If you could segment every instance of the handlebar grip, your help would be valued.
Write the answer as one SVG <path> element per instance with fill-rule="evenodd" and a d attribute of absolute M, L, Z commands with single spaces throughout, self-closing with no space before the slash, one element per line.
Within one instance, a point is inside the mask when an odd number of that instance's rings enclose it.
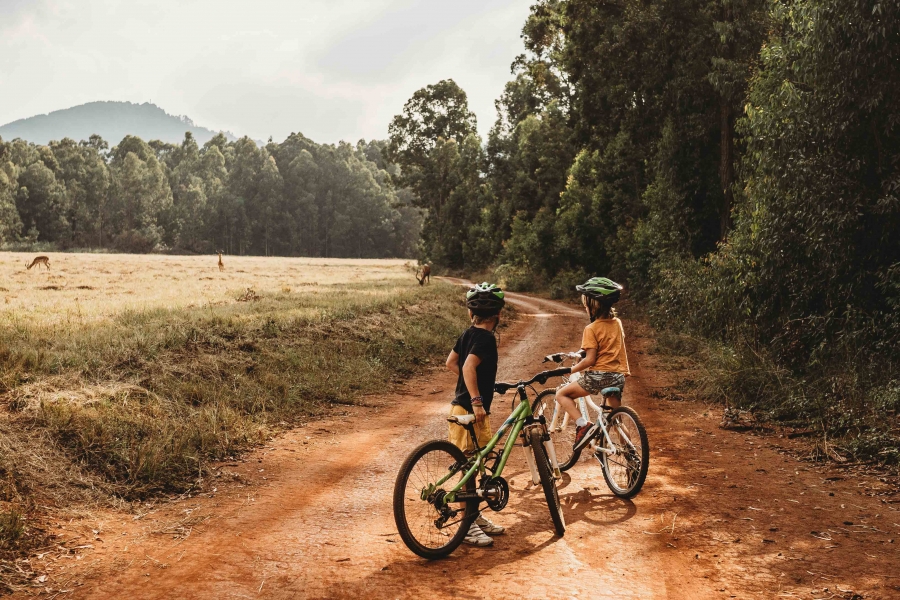
<path fill-rule="evenodd" d="M 571 367 L 563 367 L 557 369 L 545 371 L 535 376 L 533 380 L 543 385 L 544 385 L 549 378 L 563 375 L 567 374 L 571 372 Z"/>
<path fill-rule="evenodd" d="M 512 386 L 511 384 L 503 383 L 495 383 L 494 388 L 495 392 L 501 395 L 505 394 Z"/>
<path fill-rule="evenodd" d="M 541 374 L 544 378 L 556 377 L 564 375 L 571 373 L 571 367 L 562 367 L 554 370 L 546 371 Z"/>

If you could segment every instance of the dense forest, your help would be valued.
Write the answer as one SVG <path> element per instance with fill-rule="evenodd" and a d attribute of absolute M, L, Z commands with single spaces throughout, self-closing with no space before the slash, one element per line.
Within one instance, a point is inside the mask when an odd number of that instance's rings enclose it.
<path fill-rule="evenodd" d="M 498 117 L 486 141 L 479 139 L 464 91 L 449 79 L 419 90 L 391 123 L 387 158 L 401 166 L 399 182 L 413 190 L 419 206 L 427 210 L 422 243 L 425 258 L 451 269 L 479 270 L 491 267 L 502 284 L 513 289 L 547 289 L 561 297 L 590 274 L 609 275 L 626 283 L 633 299 L 643 300 L 659 326 L 682 334 L 683 350 L 704 357 L 705 393 L 732 405 L 841 438 L 842 452 L 900 463 L 900 375 L 898 371 L 900 324 L 900 3 L 872 0 L 542 0 L 534 4 L 523 32 L 526 51 L 513 65 L 513 77 L 497 101 Z"/>
<path fill-rule="evenodd" d="M 40 146 L 20 140 L 0 141 L 0 242 L 10 247 L 108 249 L 129 252 L 171 251 L 203 253 L 221 250 L 230 254 L 342 257 L 402 257 L 415 255 L 422 219 L 420 210 L 411 206 L 408 190 L 395 189 L 390 171 L 397 168 L 386 163 L 382 155 L 384 143 L 360 141 L 357 145 L 319 145 L 296 133 L 280 144 L 270 143 L 263 147 L 247 138 L 230 142 L 220 133 L 200 147 L 189 131 L 180 145 L 128 136 L 112 149 L 97 134 L 79 143 L 67 138 Z"/>

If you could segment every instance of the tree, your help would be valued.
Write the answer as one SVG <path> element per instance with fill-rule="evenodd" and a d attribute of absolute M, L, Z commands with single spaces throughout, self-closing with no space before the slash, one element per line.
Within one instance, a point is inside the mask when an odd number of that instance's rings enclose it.
<path fill-rule="evenodd" d="M 60 241 L 69 244 L 87 246 L 96 245 L 103 247 L 102 228 L 110 181 L 108 168 L 100 153 L 106 145 L 99 136 L 92 136 L 92 141 L 79 143 L 67 138 L 50 144 L 57 166 L 55 173 L 56 177 L 66 188 L 68 212 L 65 216 L 70 225 L 70 239 Z"/>
<path fill-rule="evenodd" d="M 18 169 L 9 159 L 9 152 L 5 143 L 0 137 L 0 243 L 12 241 L 18 237 L 22 229 L 22 224 L 15 203 L 16 193 L 18 189 L 17 175 Z"/>
<path fill-rule="evenodd" d="M 68 239 L 69 224 L 65 217 L 68 211 L 68 200 L 65 187 L 57 180 L 52 169 L 45 164 L 43 160 L 35 160 L 18 173 L 18 188 L 16 196 L 16 205 L 18 213 L 30 236 L 34 236 L 37 241 L 54 242 L 61 239 Z M 54 161 L 50 161 L 52 165 L 56 166 Z"/>
<path fill-rule="evenodd" d="M 427 210 L 422 234 L 426 258 L 453 268 L 463 267 L 462 245 L 460 235 L 466 228 L 461 221 L 460 198 L 452 194 L 460 180 L 478 176 L 478 169 L 473 173 L 459 172 L 461 167 L 480 169 L 473 161 L 459 162 L 459 145 L 471 135 L 477 136 L 475 115 L 469 110 L 465 93 L 453 80 L 445 80 L 417 91 L 405 105 L 402 113 L 394 118 L 389 128 L 390 138 L 387 157 L 400 166 L 400 183 L 410 188 L 416 196 L 416 205 Z"/>
<path fill-rule="evenodd" d="M 406 103 L 402 113 L 394 117 L 389 127 L 390 144 L 388 148 L 388 158 L 406 168 L 423 165 L 440 140 L 456 140 L 460 142 L 468 135 L 476 132 L 477 127 L 475 115 L 469 110 L 466 94 L 451 78 L 418 90 Z"/>
<path fill-rule="evenodd" d="M 122 144 L 112 151 L 111 169 L 113 177 L 110 223 L 117 236 L 113 245 L 122 250 L 132 252 L 149 252 L 162 243 L 164 231 L 160 225 L 160 216 L 172 207 L 172 193 L 164 168 L 148 144 L 137 138 L 129 136 L 124 139 Z"/>

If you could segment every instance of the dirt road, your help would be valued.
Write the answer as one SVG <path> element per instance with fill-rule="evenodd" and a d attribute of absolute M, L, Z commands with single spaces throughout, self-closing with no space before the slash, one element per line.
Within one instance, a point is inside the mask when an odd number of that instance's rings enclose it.
<path fill-rule="evenodd" d="M 410 553 L 396 534 L 391 511 L 391 489 L 402 458 L 422 440 L 446 435 L 445 415 L 456 377 L 440 370 L 407 384 L 404 393 L 374 400 L 375 408 L 352 408 L 286 434 L 243 460 L 220 465 L 219 476 L 202 495 L 153 506 L 135 517 L 111 511 L 59 527 L 73 552 L 34 559 L 34 566 L 48 577 L 35 591 L 65 592 L 59 598 L 593 598 L 642 599 L 768 598 L 900 598 L 900 499 L 880 481 L 797 460 L 782 448 L 788 440 L 718 429 L 719 415 L 700 404 L 679 400 L 670 393 L 671 375 L 650 351 L 652 344 L 636 323 L 626 323 L 633 376 L 627 383 L 625 402 L 641 412 L 651 441 L 651 463 L 646 487 L 632 502 L 616 499 L 606 488 L 598 465 L 583 461 L 563 479 L 561 491 L 568 529 L 564 538 L 555 537 L 540 488 L 525 490 L 527 466 L 518 450 L 504 474 L 513 487 L 510 505 L 501 513 L 488 515 L 508 529 L 489 549 L 462 547 L 446 560 L 427 562 Z M 577 347 L 585 317 L 567 305 L 512 295 L 521 318 L 501 336 L 501 379 L 529 376 L 541 369 L 540 359 L 545 353 Z M 494 400 L 495 425 L 509 412 L 509 395 Z"/>

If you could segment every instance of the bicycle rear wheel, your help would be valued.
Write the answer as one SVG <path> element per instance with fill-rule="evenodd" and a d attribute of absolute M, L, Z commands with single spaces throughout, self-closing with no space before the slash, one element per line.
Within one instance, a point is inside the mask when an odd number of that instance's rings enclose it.
<path fill-rule="evenodd" d="M 563 536 L 565 531 L 565 524 L 555 480 L 553 479 L 550 462 L 543 444 L 543 433 L 540 427 L 536 426 L 529 430 L 529 442 L 531 450 L 534 454 L 535 461 L 550 513 L 557 535 Z"/>
<path fill-rule="evenodd" d="M 580 451 L 574 454 L 573 449 L 576 430 L 574 420 L 565 418 L 565 412 L 557 403 L 555 399 L 555 390 L 550 389 L 541 391 L 533 402 L 533 416 L 536 418 L 543 415 L 546 421 L 547 429 L 553 440 L 559 466 L 561 471 L 566 471 L 579 461 Z M 553 420 L 555 410 L 557 414 L 555 424 Z"/>
<path fill-rule="evenodd" d="M 631 498 L 639 492 L 645 481 L 649 465 L 649 443 L 645 428 L 636 412 L 628 407 L 621 406 L 610 413 L 607 425 L 609 439 L 616 451 L 613 455 L 598 453 L 604 477 L 609 488 L 615 495 L 624 498 Z"/>
<path fill-rule="evenodd" d="M 442 505 L 441 498 L 459 482 L 465 473 L 460 467 L 466 462 L 465 454 L 458 447 L 444 440 L 434 440 L 422 444 L 411 453 L 400 468 L 394 487 L 393 509 L 396 526 L 401 537 L 410 550 L 423 558 L 432 559 L 447 556 L 461 544 L 471 524 L 477 516 L 477 501 L 468 501 Z M 476 489 L 473 476 L 460 491 L 471 493 Z M 454 468 L 455 473 L 440 486 L 436 486 L 437 482 L 448 475 Z M 423 500 L 423 491 L 434 485 Z"/>

